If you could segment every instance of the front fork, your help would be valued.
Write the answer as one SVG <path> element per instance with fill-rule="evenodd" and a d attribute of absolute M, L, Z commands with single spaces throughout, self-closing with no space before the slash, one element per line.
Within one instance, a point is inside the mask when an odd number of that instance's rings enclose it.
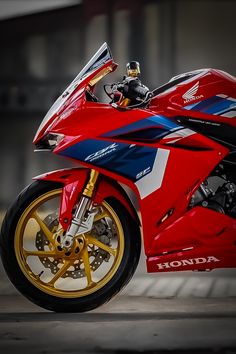
<path fill-rule="evenodd" d="M 89 180 L 84 189 L 81 197 L 75 211 L 74 215 L 72 219 L 71 224 L 62 240 L 61 245 L 64 248 L 68 249 L 72 246 L 75 236 L 88 232 L 92 229 L 94 218 L 98 211 L 98 210 L 93 208 L 92 198 L 94 190 L 99 174 L 100 173 L 92 169 L 90 172 L 90 176 Z"/>

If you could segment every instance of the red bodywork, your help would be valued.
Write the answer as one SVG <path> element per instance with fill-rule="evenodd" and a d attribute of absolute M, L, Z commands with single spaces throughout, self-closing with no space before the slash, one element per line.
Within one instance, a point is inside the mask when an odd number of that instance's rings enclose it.
<path fill-rule="evenodd" d="M 111 60 L 83 80 L 68 96 L 64 102 L 39 131 L 36 135 L 34 142 L 37 147 L 48 134 L 63 134 L 64 137 L 52 152 L 71 158 L 86 167 L 84 168 L 57 171 L 35 178 L 60 182 L 64 184 L 60 215 L 60 223 L 66 229 L 71 221 L 72 210 L 87 180 L 90 168 L 100 171 L 100 180 L 96 190 L 95 201 L 99 202 L 108 197 L 115 197 L 125 206 L 133 218 L 137 219 L 136 212 L 131 202 L 118 183 L 123 183 L 133 190 L 138 200 L 140 211 L 145 253 L 147 257 L 147 268 L 149 272 L 211 269 L 221 267 L 236 267 L 236 220 L 219 212 L 198 206 L 189 208 L 191 198 L 201 184 L 230 151 L 227 146 L 202 134 L 191 128 L 182 127 L 183 136 L 178 135 L 179 130 L 174 126 L 182 123 L 186 117 L 201 121 L 222 123 L 230 128 L 235 139 L 236 117 L 225 116 L 196 109 L 197 103 L 212 99 L 217 101 L 227 97 L 236 101 L 236 81 L 232 76 L 216 70 L 202 70 L 186 80 L 176 84 L 155 96 L 147 108 L 120 111 L 108 104 L 88 101 L 85 89 L 93 90 L 90 79 L 106 68 L 112 70 L 116 67 Z M 155 129 L 162 129 L 161 122 L 165 119 L 165 130 L 170 122 L 170 132 L 155 139 L 137 138 L 144 131 L 149 133 Z M 133 155 L 135 166 L 131 160 L 127 168 L 124 162 L 133 147 L 137 150 Z M 153 165 L 146 165 L 141 151 L 148 153 Z M 139 163 L 145 164 L 135 176 L 132 171 Z M 146 121 L 151 122 L 146 130 Z M 112 160 L 107 162 L 108 154 Z M 213 106 L 209 100 L 209 107 Z M 192 103 L 195 107 L 189 107 Z"/>

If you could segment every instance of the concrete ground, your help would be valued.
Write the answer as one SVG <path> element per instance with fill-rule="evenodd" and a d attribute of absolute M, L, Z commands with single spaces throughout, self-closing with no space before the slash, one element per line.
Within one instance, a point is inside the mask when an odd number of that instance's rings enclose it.
<path fill-rule="evenodd" d="M 231 354 L 236 353 L 236 302 L 233 298 L 209 299 L 160 299 L 145 297 L 119 296 L 108 304 L 89 313 L 79 314 L 58 314 L 47 312 L 38 308 L 19 296 L 10 296 L 1 298 L 0 313 L 0 347 L 1 353 L 50 353 L 154 353 L 218 353 Z"/>

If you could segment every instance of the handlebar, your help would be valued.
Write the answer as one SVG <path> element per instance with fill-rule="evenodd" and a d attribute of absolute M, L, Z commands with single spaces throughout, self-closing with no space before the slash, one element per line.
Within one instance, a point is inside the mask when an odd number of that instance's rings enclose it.
<path fill-rule="evenodd" d="M 131 102 L 135 102 L 135 104 L 132 104 L 126 107 L 120 106 L 113 101 L 112 106 L 123 111 L 129 109 L 139 107 L 147 104 L 149 100 L 153 97 L 153 93 L 145 86 L 141 84 L 141 81 L 136 79 L 137 78 L 133 78 L 127 77 L 123 82 L 119 82 L 111 84 L 104 85 L 104 89 L 110 98 L 111 98 L 112 94 L 114 99 L 116 93 L 119 92 L 126 98 L 128 98 Z M 106 88 L 108 86 L 109 86 L 112 92 L 108 92 Z"/>
<path fill-rule="evenodd" d="M 117 83 L 117 90 L 123 94 L 126 98 L 138 100 L 143 99 L 145 99 L 147 95 L 151 93 L 149 90 L 149 88 L 145 86 L 138 80 L 132 78 L 131 80 L 125 80 L 125 81 L 121 83 Z"/>
<path fill-rule="evenodd" d="M 140 103 L 139 103 L 132 105 L 126 106 L 122 106 L 116 103 L 112 103 L 111 106 L 121 111 L 126 111 L 131 109 L 136 108 L 142 107 L 147 105 L 150 100 L 154 95 L 150 90 L 146 95 L 147 96 L 143 99 L 140 98 Z"/>

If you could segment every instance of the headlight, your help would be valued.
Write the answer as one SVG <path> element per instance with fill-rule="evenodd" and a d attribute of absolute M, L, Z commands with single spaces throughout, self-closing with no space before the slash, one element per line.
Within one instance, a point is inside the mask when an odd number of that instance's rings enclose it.
<path fill-rule="evenodd" d="M 64 138 L 64 135 L 62 134 L 53 133 L 49 133 L 38 142 L 34 151 L 43 151 L 41 150 L 49 151 L 53 150 Z"/>
<path fill-rule="evenodd" d="M 47 135 L 48 143 L 52 148 L 54 148 L 64 139 L 64 135 L 63 134 L 59 134 L 51 133 Z"/>

